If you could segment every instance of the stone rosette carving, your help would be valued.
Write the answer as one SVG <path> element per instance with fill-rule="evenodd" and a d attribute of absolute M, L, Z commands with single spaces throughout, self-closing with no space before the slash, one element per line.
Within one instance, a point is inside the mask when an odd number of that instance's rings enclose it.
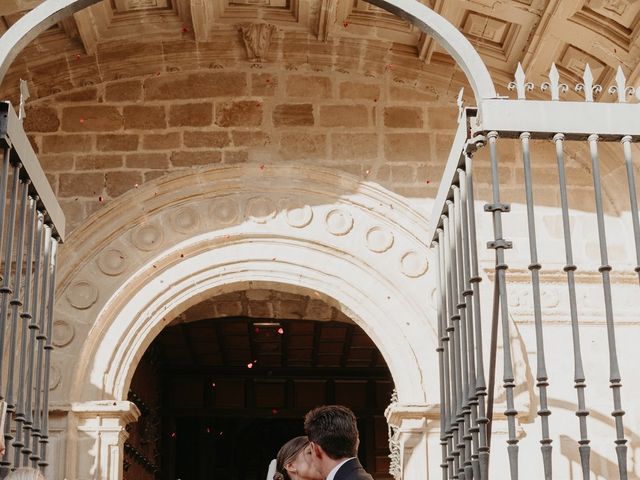
<path fill-rule="evenodd" d="M 148 224 L 140 227 L 132 233 L 132 243 L 139 249 L 145 251 L 151 251 L 160 247 L 163 240 L 163 233 L 160 228 L 152 224 Z"/>
<path fill-rule="evenodd" d="M 53 345 L 59 348 L 64 347 L 71 343 L 75 336 L 75 330 L 72 324 L 64 320 L 56 320 L 53 325 L 52 340 Z"/>
<path fill-rule="evenodd" d="M 171 216 L 171 223 L 174 230 L 180 233 L 187 234 L 193 232 L 199 227 L 200 219 L 197 211 L 194 208 L 186 207 L 181 208 Z"/>
<path fill-rule="evenodd" d="M 382 227 L 377 226 L 369 229 L 366 234 L 366 242 L 368 249 L 376 253 L 382 253 L 388 251 L 393 246 L 394 240 L 394 236 L 392 232 Z"/>
<path fill-rule="evenodd" d="M 69 303 L 75 308 L 81 310 L 87 309 L 94 305 L 98 298 L 98 288 L 90 282 L 82 280 L 71 285 L 66 294 L 66 297 Z"/>
<path fill-rule="evenodd" d="M 313 209 L 308 205 L 299 206 L 288 198 L 284 203 L 286 221 L 291 226 L 295 228 L 303 228 L 309 225 L 313 218 Z"/>
<path fill-rule="evenodd" d="M 268 52 L 273 34 L 278 30 L 274 25 L 263 23 L 254 23 L 250 24 L 239 25 L 238 30 L 240 31 L 247 55 L 249 61 L 261 63 L 267 61 Z"/>
<path fill-rule="evenodd" d="M 246 206 L 246 211 L 247 217 L 257 223 L 265 223 L 270 219 L 274 217 L 277 209 L 275 203 L 268 197 L 264 197 L 253 197 L 248 200 Z"/>
<path fill-rule="evenodd" d="M 407 276 L 411 278 L 416 278 L 421 276 L 427 272 L 429 264 L 426 255 L 424 255 L 412 250 L 405 253 L 401 258 L 401 271 Z"/>
<path fill-rule="evenodd" d="M 111 276 L 116 276 L 122 274 L 126 267 L 126 256 L 120 249 L 108 249 L 99 256 L 97 260 L 97 265 L 104 274 Z"/>
<path fill-rule="evenodd" d="M 215 200 L 210 209 L 210 213 L 213 219 L 218 223 L 222 225 L 229 225 L 237 221 L 240 214 L 240 209 L 238 203 L 229 197 L 222 197 L 222 198 Z"/>
<path fill-rule="evenodd" d="M 333 209 L 327 214 L 325 218 L 327 229 L 331 234 L 338 236 L 344 236 L 352 230 L 354 223 L 352 215 L 347 211 L 340 209 Z"/>

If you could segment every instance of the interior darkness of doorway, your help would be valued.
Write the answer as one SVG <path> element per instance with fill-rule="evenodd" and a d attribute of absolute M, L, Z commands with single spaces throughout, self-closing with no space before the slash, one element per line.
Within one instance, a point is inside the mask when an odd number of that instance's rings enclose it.
<path fill-rule="evenodd" d="M 264 480 L 269 462 L 284 442 L 303 433 L 303 416 L 309 409 L 321 404 L 341 403 L 351 407 L 358 417 L 361 440 L 359 458 L 377 480 L 388 480 L 389 457 L 387 425 L 383 414 L 393 388 L 390 374 L 378 350 L 365 333 L 355 324 L 335 321 L 281 320 L 234 317 L 177 324 L 166 328 L 154 341 L 141 360 L 133 378 L 129 397 L 141 410 L 140 420 L 128 428 L 129 436 L 125 446 L 124 480 L 194 480 L 218 478 L 228 480 Z"/>

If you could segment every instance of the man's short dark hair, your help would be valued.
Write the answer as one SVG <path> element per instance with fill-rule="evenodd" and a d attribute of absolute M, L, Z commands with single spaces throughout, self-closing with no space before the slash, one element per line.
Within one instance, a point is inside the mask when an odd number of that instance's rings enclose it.
<path fill-rule="evenodd" d="M 359 437 L 357 426 L 357 420 L 354 414 L 349 408 L 338 405 L 329 405 L 316 408 L 308 412 L 305 417 L 304 424 L 305 431 L 310 441 L 320 446 L 330 458 L 335 460 L 357 456 Z"/>

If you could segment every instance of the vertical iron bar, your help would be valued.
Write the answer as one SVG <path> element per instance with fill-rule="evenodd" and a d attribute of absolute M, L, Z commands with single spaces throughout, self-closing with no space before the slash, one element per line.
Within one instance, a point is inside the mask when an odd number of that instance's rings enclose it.
<path fill-rule="evenodd" d="M 442 229 L 437 229 L 438 239 L 436 244 L 437 248 L 438 273 L 437 292 L 438 322 L 437 328 L 438 334 L 438 345 L 437 350 L 439 362 L 440 398 L 440 440 L 442 460 L 440 466 L 442 470 L 442 480 L 448 480 L 447 461 L 447 442 L 446 438 L 447 418 L 447 413 L 448 406 L 445 391 L 444 360 L 443 331 L 443 319 L 446 318 L 446 311 L 444 305 L 444 290 L 443 286 L 444 266 L 444 249 L 442 243 L 443 234 Z"/>
<path fill-rule="evenodd" d="M 541 421 L 542 437 L 540 441 L 545 480 L 552 480 L 552 442 L 549 432 L 549 418 L 550 412 L 547 399 L 548 376 L 546 367 L 542 321 L 540 283 L 539 273 L 542 267 L 538 260 L 533 191 L 530 155 L 529 133 L 522 133 L 520 137 L 522 146 L 522 155 L 524 171 L 530 257 L 530 264 L 528 268 L 531 272 L 532 288 L 536 342 L 536 350 L 537 366 L 536 377 L 540 400 L 540 407 L 538 411 Z"/>
<path fill-rule="evenodd" d="M 465 168 L 467 191 L 467 200 L 469 231 L 469 238 L 471 269 L 471 276 L 469 280 L 473 291 L 473 312 L 476 353 L 476 393 L 478 400 L 478 447 L 479 479 L 488 480 L 489 454 L 489 448 L 487 434 L 488 419 L 486 415 L 486 408 L 485 404 L 486 390 L 483 350 L 480 293 L 479 284 L 482 279 L 479 275 L 477 245 L 474 189 L 473 178 L 473 163 L 471 145 L 467 145 L 469 150 L 465 152 Z"/>
<path fill-rule="evenodd" d="M 502 214 L 506 210 L 500 202 L 500 190 L 497 151 L 497 132 L 493 131 L 488 134 L 488 139 L 490 151 L 492 182 L 493 204 L 490 209 L 492 212 L 495 243 L 494 244 L 496 259 L 496 279 L 499 291 L 503 345 L 503 385 L 505 389 L 507 408 L 504 413 L 507 418 L 508 430 L 508 452 L 510 468 L 510 475 L 512 480 L 518 480 L 518 440 L 516 434 L 516 422 L 517 411 L 514 405 L 514 396 L 515 380 L 513 370 L 513 364 L 510 341 L 510 331 L 507 294 L 505 273 L 508 266 L 505 261 L 504 249 L 509 247 L 508 243 L 503 239 Z"/>
<path fill-rule="evenodd" d="M 23 456 L 23 465 L 27 466 L 30 460 L 31 453 L 33 453 L 32 447 L 34 419 L 34 404 L 33 400 L 34 382 L 34 375 L 37 347 L 37 337 L 39 330 L 38 320 L 43 296 L 41 289 L 41 270 L 42 250 L 44 238 L 44 218 L 42 212 L 37 212 L 37 219 L 35 237 L 35 243 L 33 285 L 33 296 L 31 306 L 31 316 L 28 327 L 29 331 L 28 349 L 27 370 L 25 388 L 26 392 L 25 407 L 25 434 L 24 445 L 22 450 Z"/>
<path fill-rule="evenodd" d="M 26 376 L 27 350 L 29 346 L 27 342 L 28 334 L 28 323 L 31 318 L 32 286 L 32 274 L 33 256 L 35 236 L 38 214 L 36 207 L 37 203 L 37 199 L 30 198 L 29 215 L 29 230 L 27 236 L 27 247 L 25 265 L 25 277 L 23 307 L 20 315 L 21 319 L 21 344 L 20 349 L 19 372 L 18 377 L 21 383 L 18 393 L 18 397 L 16 407 L 16 432 L 15 439 L 13 443 L 14 451 L 14 466 L 18 467 L 22 467 L 22 456 L 21 452 L 24 445 L 24 441 L 22 435 L 24 424 L 26 417 L 26 408 L 25 401 L 26 389 L 30 387 L 30 382 L 27 381 Z"/>
<path fill-rule="evenodd" d="M 49 268 L 51 251 L 51 229 L 48 225 L 44 225 L 44 255 L 42 269 L 42 296 L 41 300 L 42 304 L 39 313 L 39 332 L 37 336 L 37 358 L 35 380 L 35 395 L 34 418 L 32 434 L 33 439 L 32 446 L 32 451 L 30 458 L 32 464 L 32 468 L 38 468 L 38 463 L 41 458 L 38 448 L 38 444 L 42 434 L 42 415 L 44 359 L 45 343 L 47 339 L 45 327 L 47 308 L 47 301 L 49 293 L 49 276 L 48 272 Z"/>
<path fill-rule="evenodd" d="M 464 270 L 464 277 L 463 294 L 466 307 L 467 342 L 468 354 L 468 400 L 470 417 L 469 422 L 469 450 L 471 465 L 471 471 L 467 473 L 468 478 L 479 479 L 480 475 L 478 456 L 479 441 L 478 436 L 478 397 L 476 389 L 476 369 L 473 313 L 473 291 L 471 285 L 472 275 L 469 242 L 469 224 L 467 198 L 467 178 L 464 169 L 458 169 L 460 196 L 460 211 L 462 227 Z"/>
<path fill-rule="evenodd" d="M 634 171 L 631 147 L 632 136 L 624 136 L 621 141 L 623 146 L 627 175 L 628 187 L 631 211 L 630 211 L 633 227 L 635 248 L 636 252 L 636 265 L 635 270 L 640 278 L 640 223 L 638 215 L 638 206 L 635 175 Z"/>
<path fill-rule="evenodd" d="M 6 206 L 6 200 L 8 183 L 11 148 L 5 148 L 3 152 L 3 161 L 0 179 L 0 253 L 2 250 L 3 244 L 4 222 Z M 10 265 L 3 264 L 0 270 L 0 282 L 4 279 L 6 269 L 8 268 L 7 272 L 10 272 Z M 0 348 L 3 346 L 0 343 Z"/>
<path fill-rule="evenodd" d="M 13 167 L 13 174 L 11 195 L 9 207 L 9 216 L 6 228 L 6 236 L 4 239 L 4 267 L 5 273 L 0 290 L 0 351 L 5 352 L 5 340 L 6 326 L 10 296 L 13 292 L 11 281 L 11 267 L 12 265 L 16 215 L 18 199 L 19 175 L 20 165 L 16 163 Z M 0 355 L 0 399 L 4 399 L 2 376 L 4 355 Z M 4 464 L 4 458 L 0 463 L 0 469 Z"/>
<path fill-rule="evenodd" d="M 621 402 L 621 377 L 618 360 L 612 302 L 612 297 L 610 275 L 612 268 L 609 264 L 607 242 L 603 208 L 598 149 L 599 135 L 590 135 L 588 139 L 592 163 L 592 173 L 596 206 L 597 224 L 601 264 L 599 268 L 602 277 L 609 356 L 610 373 L 609 378 L 613 399 L 614 409 L 612 413 L 615 422 L 616 430 L 615 450 L 617 454 L 619 474 L 621 480 L 627 480 L 627 449 L 623 421 L 624 412 Z"/>
<path fill-rule="evenodd" d="M 45 366 L 43 387 L 44 395 L 42 410 L 43 423 L 40 441 L 41 447 L 40 460 L 38 464 L 44 475 L 47 465 L 47 446 L 49 442 L 49 391 L 50 369 L 50 359 L 53 348 L 52 340 L 53 314 L 55 293 L 56 259 L 58 247 L 58 239 L 51 237 L 51 246 L 50 263 L 48 267 L 49 283 L 49 289 L 47 301 L 48 306 L 47 319 L 45 353 Z"/>
<path fill-rule="evenodd" d="M 464 458 L 464 443 L 462 438 L 464 427 L 464 418 L 462 410 L 463 401 L 462 362 L 461 346 L 459 301 L 458 282 L 458 270 L 456 250 L 457 227 L 455 202 L 448 201 L 448 209 L 450 228 L 451 275 L 450 275 L 453 308 L 451 318 L 453 328 L 454 344 L 455 366 L 456 401 L 455 416 L 457 425 L 455 438 L 457 457 L 457 465 L 456 469 L 460 480 L 464 480 L 464 470 L 463 466 Z"/>
<path fill-rule="evenodd" d="M 466 480 L 472 479 L 471 444 L 472 437 L 470 431 L 471 411 L 469 403 L 469 356 L 467 327 L 468 321 L 467 309 L 466 311 L 464 257 L 462 223 L 462 213 L 460 187 L 458 186 L 453 188 L 454 198 L 454 207 L 456 211 L 455 221 L 456 235 L 455 247 L 457 258 L 457 277 L 458 281 L 457 288 L 457 303 L 458 313 L 460 317 L 459 323 L 460 345 L 461 346 L 462 398 L 461 441 L 464 447 L 464 463 L 460 466 Z"/>
<path fill-rule="evenodd" d="M 16 412 L 16 406 L 14 396 L 14 387 L 16 348 L 18 344 L 19 313 L 19 307 L 23 306 L 21 296 L 22 268 L 24 249 L 24 234 L 26 219 L 28 200 L 29 180 L 20 181 L 20 203 L 17 224 L 16 252 L 14 261 L 15 266 L 12 297 L 10 301 L 11 310 L 10 308 L 11 323 L 9 327 L 11 331 L 8 352 L 7 391 L 6 397 L 7 409 L 7 418 L 5 425 L 4 437 L 6 446 L 3 458 L 3 465 L 11 465 L 10 455 L 9 451 L 13 441 L 12 428 L 12 424 L 11 420 Z"/>
<path fill-rule="evenodd" d="M 495 378 L 496 370 L 497 340 L 500 311 L 500 303 L 499 286 L 496 275 L 494 279 L 494 284 L 492 300 L 492 319 L 490 337 L 490 357 L 488 389 L 487 413 L 489 429 L 488 430 L 487 441 L 489 448 L 491 445 L 491 441 L 492 427 L 494 408 Z"/>
<path fill-rule="evenodd" d="M 559 178 L 566 263 L 564 270 L 566 272 L 569 295 L 574 361 L 574 385 L 576 389 L 578 402 L 578 409 L 575 414 L 579 417 L 580 438 L 578 442 L 583 480 L 589 480 L 590 476 L 590 442 L 588 438 L 586 418 L 590 413 L 586 408 L 585 394 L 586 382 L 582 359 L 575 287 L 575 272 L 577 268 L 573 261 L 573 257 L 567 192 L 565 172 L 563 144 L 565 138 L 564 134 L 556 134 L 553 139 L 555 143 Z"/>
<path fill-rule="evenodd" d="M 455 315 L 455 289 L 451 286 L 454 285 L 451 278 L 455 270 L 452 252 L 452 229 L 450 201 L 447 202 L 448 212 L 448 216 L 444 217 L 445 226 L 444 230 L 445 236 L 445 247 L 448 253 L 446 257 L 447 263 L 447 305 L 448 309 L 447 330 L 449 350 L 450 386 L 451 395 L 450 418 L 450 427 L 451 433 L 449 438 L 452 461 L 450 465 L 451 479 L 458 479 L 459 455 L 459 451 L 457 441 L 458 437 L 457 410 L 458 401 L 457 374 L 455 331 L 455 325 L 453 319 Z"/>

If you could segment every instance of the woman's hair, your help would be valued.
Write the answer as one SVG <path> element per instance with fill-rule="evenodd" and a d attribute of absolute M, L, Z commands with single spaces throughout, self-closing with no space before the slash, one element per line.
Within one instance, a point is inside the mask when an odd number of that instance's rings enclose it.
<path fill-rule="evenodd" d="M 276 473 L 274 475 L 273 480 L 286 480 L 290 479 L 285 467 L 289 463 L 294 460 L 299 453 L 309 444 L 309 440 L 307 436 L 299 436 L 290 440 L 281 447 L 277 455 Z"/>
<path fill-rule="evenodd" d="M 38 470 L 33 469 L 31 468 L 23 467 L 17 469 L 9 474 L 4 480 L 45 480 L 44 475 Z"/>

